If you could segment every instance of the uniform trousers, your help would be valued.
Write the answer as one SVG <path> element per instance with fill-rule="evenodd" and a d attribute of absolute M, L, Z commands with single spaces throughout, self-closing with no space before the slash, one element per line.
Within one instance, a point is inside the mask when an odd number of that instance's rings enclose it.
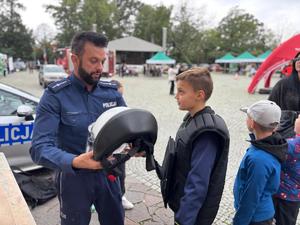
<path fill-rule="evenodd" d="M 98 219 L 101 225 L 124 225 L 124 210 L 122 205 L 119 179 L 107 175 L 104 171 L 80 170 L 75 170 L 74 174 L 59 172 L 56 177 L 58 192 L 58 196 L 60 204 L 60 211 L 61 225 L 88 225 L 91 218 L 91 206 L 93 203 L 98 214 Z"/>

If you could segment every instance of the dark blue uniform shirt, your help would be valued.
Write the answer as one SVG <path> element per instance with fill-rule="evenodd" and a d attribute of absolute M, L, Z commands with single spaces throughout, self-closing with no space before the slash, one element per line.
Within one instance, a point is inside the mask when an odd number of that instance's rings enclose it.
<path fill-rule="evenodd" d="M 73 173 L 72 162 L 75 156 L 85 152 L 88 134 L 88 126 L 95 121 L 104 111 L 117 106 L 126 106 L 121 94 L 117 91 L 117 87 L 109 82 L 100 81 L 96 87 L 90 92 L 87 91 L 83 83 L 72 74 L 70 77 L 58 82 L 50 84 L 44 93 L 37 108 L 37 112 L 34 126 L 31 153 L 33 161 L 48 168 L 59 170 L 69 173 Z"/>

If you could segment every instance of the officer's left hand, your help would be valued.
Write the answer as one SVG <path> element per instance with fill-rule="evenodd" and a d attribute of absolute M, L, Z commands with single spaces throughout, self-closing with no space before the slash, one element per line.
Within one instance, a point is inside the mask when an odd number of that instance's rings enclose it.
<path fill-rule="evenodd" d="M 72 165 L 74 168 L 85 169 L 93 169 L 98 170 L 96 169 L 101 169 L 103 168 L 101 164 L 101 162 L 99 162 L 93 159 L 93 151 L 90 151 L 79 155 L 73 159 L 72 164 Z"/>
<path fill-rule="evenodd" d="M 129 143 L 124 149 L 123 151 L 127 153 L 133 148 L 133 147 L 132 143 Z M 136 155 L 133 156 L 138 157 L 143 157 L 147 154 L 146 153 L 145 151 L 140 151 L 134 154 Z"/>
<path fill-rule="evenodd" d="M 146 156 L 146 152 L 145 151 L 142 151 L 138 152 L 133 156 L 138 157 L 145 157 Z"/>

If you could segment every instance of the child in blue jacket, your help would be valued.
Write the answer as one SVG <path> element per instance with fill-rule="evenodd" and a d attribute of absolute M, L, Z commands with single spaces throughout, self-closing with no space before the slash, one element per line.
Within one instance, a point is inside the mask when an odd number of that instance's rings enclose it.
<path fill-rule="evenodd" d="M 282 109 L 273 102 L 268 100 L 262 100 L 255 103 L 248 108 L 242 108 L 241 110 L 247 113 L 247 124 L 248 130 L 252 133 L 250 142 L 251 144 L 243 158 L 237 174 L 234 186 L 234 204 L 236 211 L 233 221 L 233 225 L 271 225 L 275 213 L 272 199 L 272 195 L 276 193 L 279 187 L 280 181 L 281 162 L 285 161 L 285 155 L 287 147 L 287 142 L 278 133 L 274 132 L 279 124 Z"/>
<path fill-rule="evenodd" d="M 300 205 L 300 135 L 300 115 L 295 122 L 295 129 L 296 137 L 287 140 L 288 142 L 288 150 L 286 160 L 282 165 L 281 172 L 281 179 L 280 186 L 278 192 L 274 195 L 273 200 L 275 209 L 275 213 L 276 225 L 295 225 L 296 223 Z"/>

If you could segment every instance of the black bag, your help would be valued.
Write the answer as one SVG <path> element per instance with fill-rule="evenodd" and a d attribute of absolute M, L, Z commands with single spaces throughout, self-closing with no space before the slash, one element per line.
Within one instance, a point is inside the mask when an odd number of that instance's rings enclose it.
<path fill-rule="evenodd" d="M 158 175 L 161 180 L 161 191 L 164 203 L 165 208 L 167 208 L 167 204 L 169 200 L 170 190 L 172 184 L 172 180 L 174 171 L 174 166 L 176 154 L 175 153 L 175 140 L 170 137 L 168 142 L 164 158 L 162 166 L 159 171 L 160 175 Z"/>
<path fill-rule="evenodd" d="M 296 111 L 284 110 L 283 109 L 281 116 L 279 128 L 277 130 L 278 134 L 279 132 L 283 138 L 291 138 L 295 136 L 294 127 L 295 120 L 296 120 L 299 114 L 300 113 Z"/>
<path fill-rule="evenodd" d="M 12 171 L 18 184 L 21 191 L 28 205 L 32 208 L 37 207 L 35 206 L 40 205 L 57 196 L 57 188 L 56 188 L 54 180 L 50 177 L 41 177 L 35 176 L 23 171 L 22 170 L 18 168 L 12 167 Z M 19 171 L 22 173 L 17 173 L 14 171 Z"/>

